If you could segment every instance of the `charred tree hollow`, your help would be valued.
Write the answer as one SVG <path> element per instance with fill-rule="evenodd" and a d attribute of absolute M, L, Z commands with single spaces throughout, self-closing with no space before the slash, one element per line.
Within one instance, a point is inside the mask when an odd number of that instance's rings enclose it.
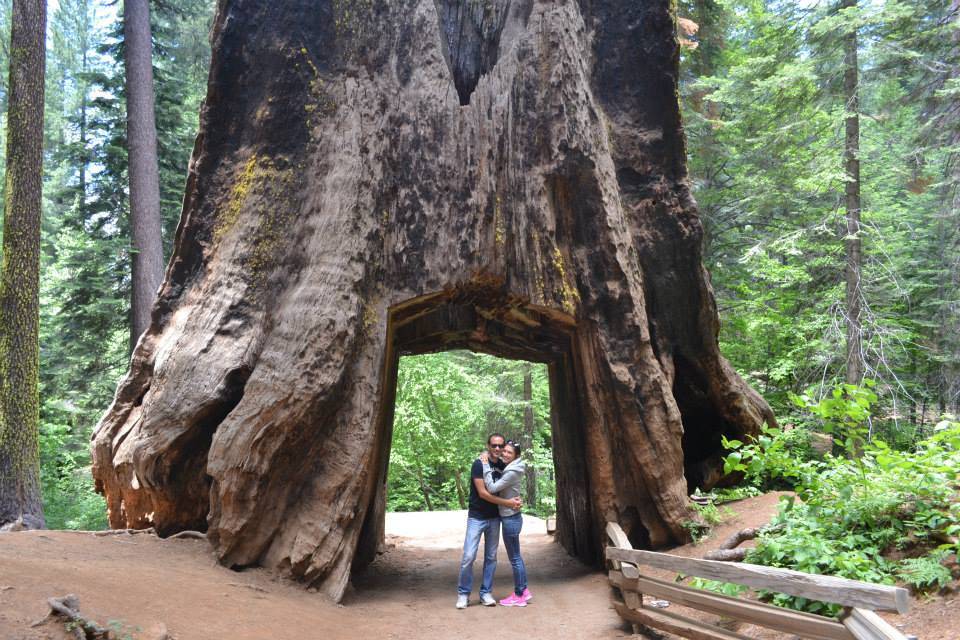
<path fill-rule="evenodd" d="M 376 492 L 369 504 L 354 566 L 362 566 L 372 561 L 382 542 L 387 475 L 391 443 L 398 370 L 400 357 L 458 349 L 466 349 L 499 357 L 543 363 L 548 366 L 551 410 L 550 414 L 557 495 L 557 539 L 571 554 L 590 564 L 598 563 L 600 549 L 592 516 L 584 415 L 581 409 L 581 376 L 578 372 L 575 335 L 577 327 L 574 317 L 560 311 L 491 298 L 481 299 L 462 291 L 426 295 L 394 306 L 389 310 L 377 442 L 378 470 Z"/>

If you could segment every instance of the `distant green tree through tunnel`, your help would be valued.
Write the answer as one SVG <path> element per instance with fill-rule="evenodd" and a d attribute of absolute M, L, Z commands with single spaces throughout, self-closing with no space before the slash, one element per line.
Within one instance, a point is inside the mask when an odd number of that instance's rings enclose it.
<path fill-rule="evenodd" d="M 473 459 L 482 451 L 488 433 L 498 432 L 525 445 L 523 451 L 531 479 L 525 494 L 525 511 L 541 516 L 554 513 L 556 493 L 551 442 L 550 393 L 546 364 L 506 359 L 464 350 L 401 357 L 399 367 L 387 492 L 387 511 L 453 510 L 466 508 L 470 480 L 469 471 Z"/>

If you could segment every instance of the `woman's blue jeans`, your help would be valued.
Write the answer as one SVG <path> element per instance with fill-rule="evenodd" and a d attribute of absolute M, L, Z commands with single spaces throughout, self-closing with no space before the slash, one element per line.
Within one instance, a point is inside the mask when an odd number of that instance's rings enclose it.
<path fill-rule="evenodd" d="M 521 595 L 527 587 L 527 576 L 524 562 L 521 555 L 519 538 L 522 527 L 522 514 L 518 513 L 511 516 L 501 518 L 503 539 L 507 554 L 513 569 L 514 589 L 516 595 Z"/>

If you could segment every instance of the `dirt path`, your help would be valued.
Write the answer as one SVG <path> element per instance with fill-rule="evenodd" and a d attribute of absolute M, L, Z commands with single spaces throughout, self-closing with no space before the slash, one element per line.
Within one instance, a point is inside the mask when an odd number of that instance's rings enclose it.
<path fill-rule="evenodd" d="M 464 511 L 387 515 L 387 550 L 372 566 L 354 577 L 353 586 L 340 606 L 260 569 L 234 573 L 216 563 L 205 541 L 161 540 L 149 535 L 96 537 L 84 532 L 47 531 L 0 534 L 0 639 L 36 640 L 69 638 L 61 626 L 50 622 L 31 629 L 31 623 L 46 616 L 48 597 L 78 594 L 83 614 L 123 630 L 119 637 L 159 640 L 164 630 L 176 640 L 397 639 L 487 640 L 491 633 L 506 633 L 525 640 L 606 639 L 630 637 L 630 632 L 610 606 L 610 590 L 604 573 L 585 567 L 552 541 L 541 520 L 527 517 L 521 542 L 535 600 L 524 609 L 478 606 L 475 590 L 468 610 L 455 610 L 457 572 L 465 519 Z M 907 616 L 884 616 L 922 640 L 960 640 L 960 623 L 956 622 L 960 601 L 949 595 L 917 602 Z M 769 494 L 729 506 L 728 518 L 702 543 L 671 550 L 678 555 L 699 557 L 737 529 L 765 524 L 776 510 L 777 494 Z M 510 566 L 501 547 L 494 594 L 506 597 L 512 586 Z M 745 626 L 739 633 L 766 640 L 788 637 Z"/>
<path fill-rule="evenodd" d="M 571 558 L 546 534 L 543 521 L 527 517 L 522 546 L 536 600 L 524 609 L 478 606 L 475 590 L 469 609 L 455 610 L 457 572 L 465 519 L 465 512 L 437 512 L 418 514 L 389 514 L 387 550 L 369 569 L 354 577 L 354 585 L 340 607 L 259 569 L 236 573 L 217 565 L 204 541 L 161 540 L 149 535 L 95 537 L 90 533 L 55 531 L 0 534 L 0 639 L 68 638 L 55 623 L 30 628 L 30 624 L 47 614 L 46 598 L 77 593 L 83 614 L 104 624 L 111 622 L 135 638 L 157 638 L 164 627 L 176 640 L 353 639 L 363 638 L 486 639 L 498 627 L 529 638 L 617 638 L 629 635 L 610 606 L 606 577 Z M 505 597 L 512 586 L 509 564 L 501 547 L 494 594 Z"/>

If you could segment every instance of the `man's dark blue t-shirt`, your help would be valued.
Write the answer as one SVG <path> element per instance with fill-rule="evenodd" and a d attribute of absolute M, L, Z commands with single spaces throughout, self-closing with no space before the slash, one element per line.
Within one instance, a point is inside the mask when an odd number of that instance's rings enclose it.
<path fill-rule="evenodd" d="M 498 506 L 481 498 L 477 492 L 475 484 L 473 480 L 477 478 L 483 479 L 483 466 L 480 460 L 478 459 L 473 462 L 471 470 L 471 476 L 468 517 L 479 519 L 486 519 L 499 517 L 499 513 Z M 491 466 L 494 470 L 493 476 L 494 480 L 498 480 L 505 466 L 503 462 L 499 460 L 495 462 L 491 462 Z"/>

